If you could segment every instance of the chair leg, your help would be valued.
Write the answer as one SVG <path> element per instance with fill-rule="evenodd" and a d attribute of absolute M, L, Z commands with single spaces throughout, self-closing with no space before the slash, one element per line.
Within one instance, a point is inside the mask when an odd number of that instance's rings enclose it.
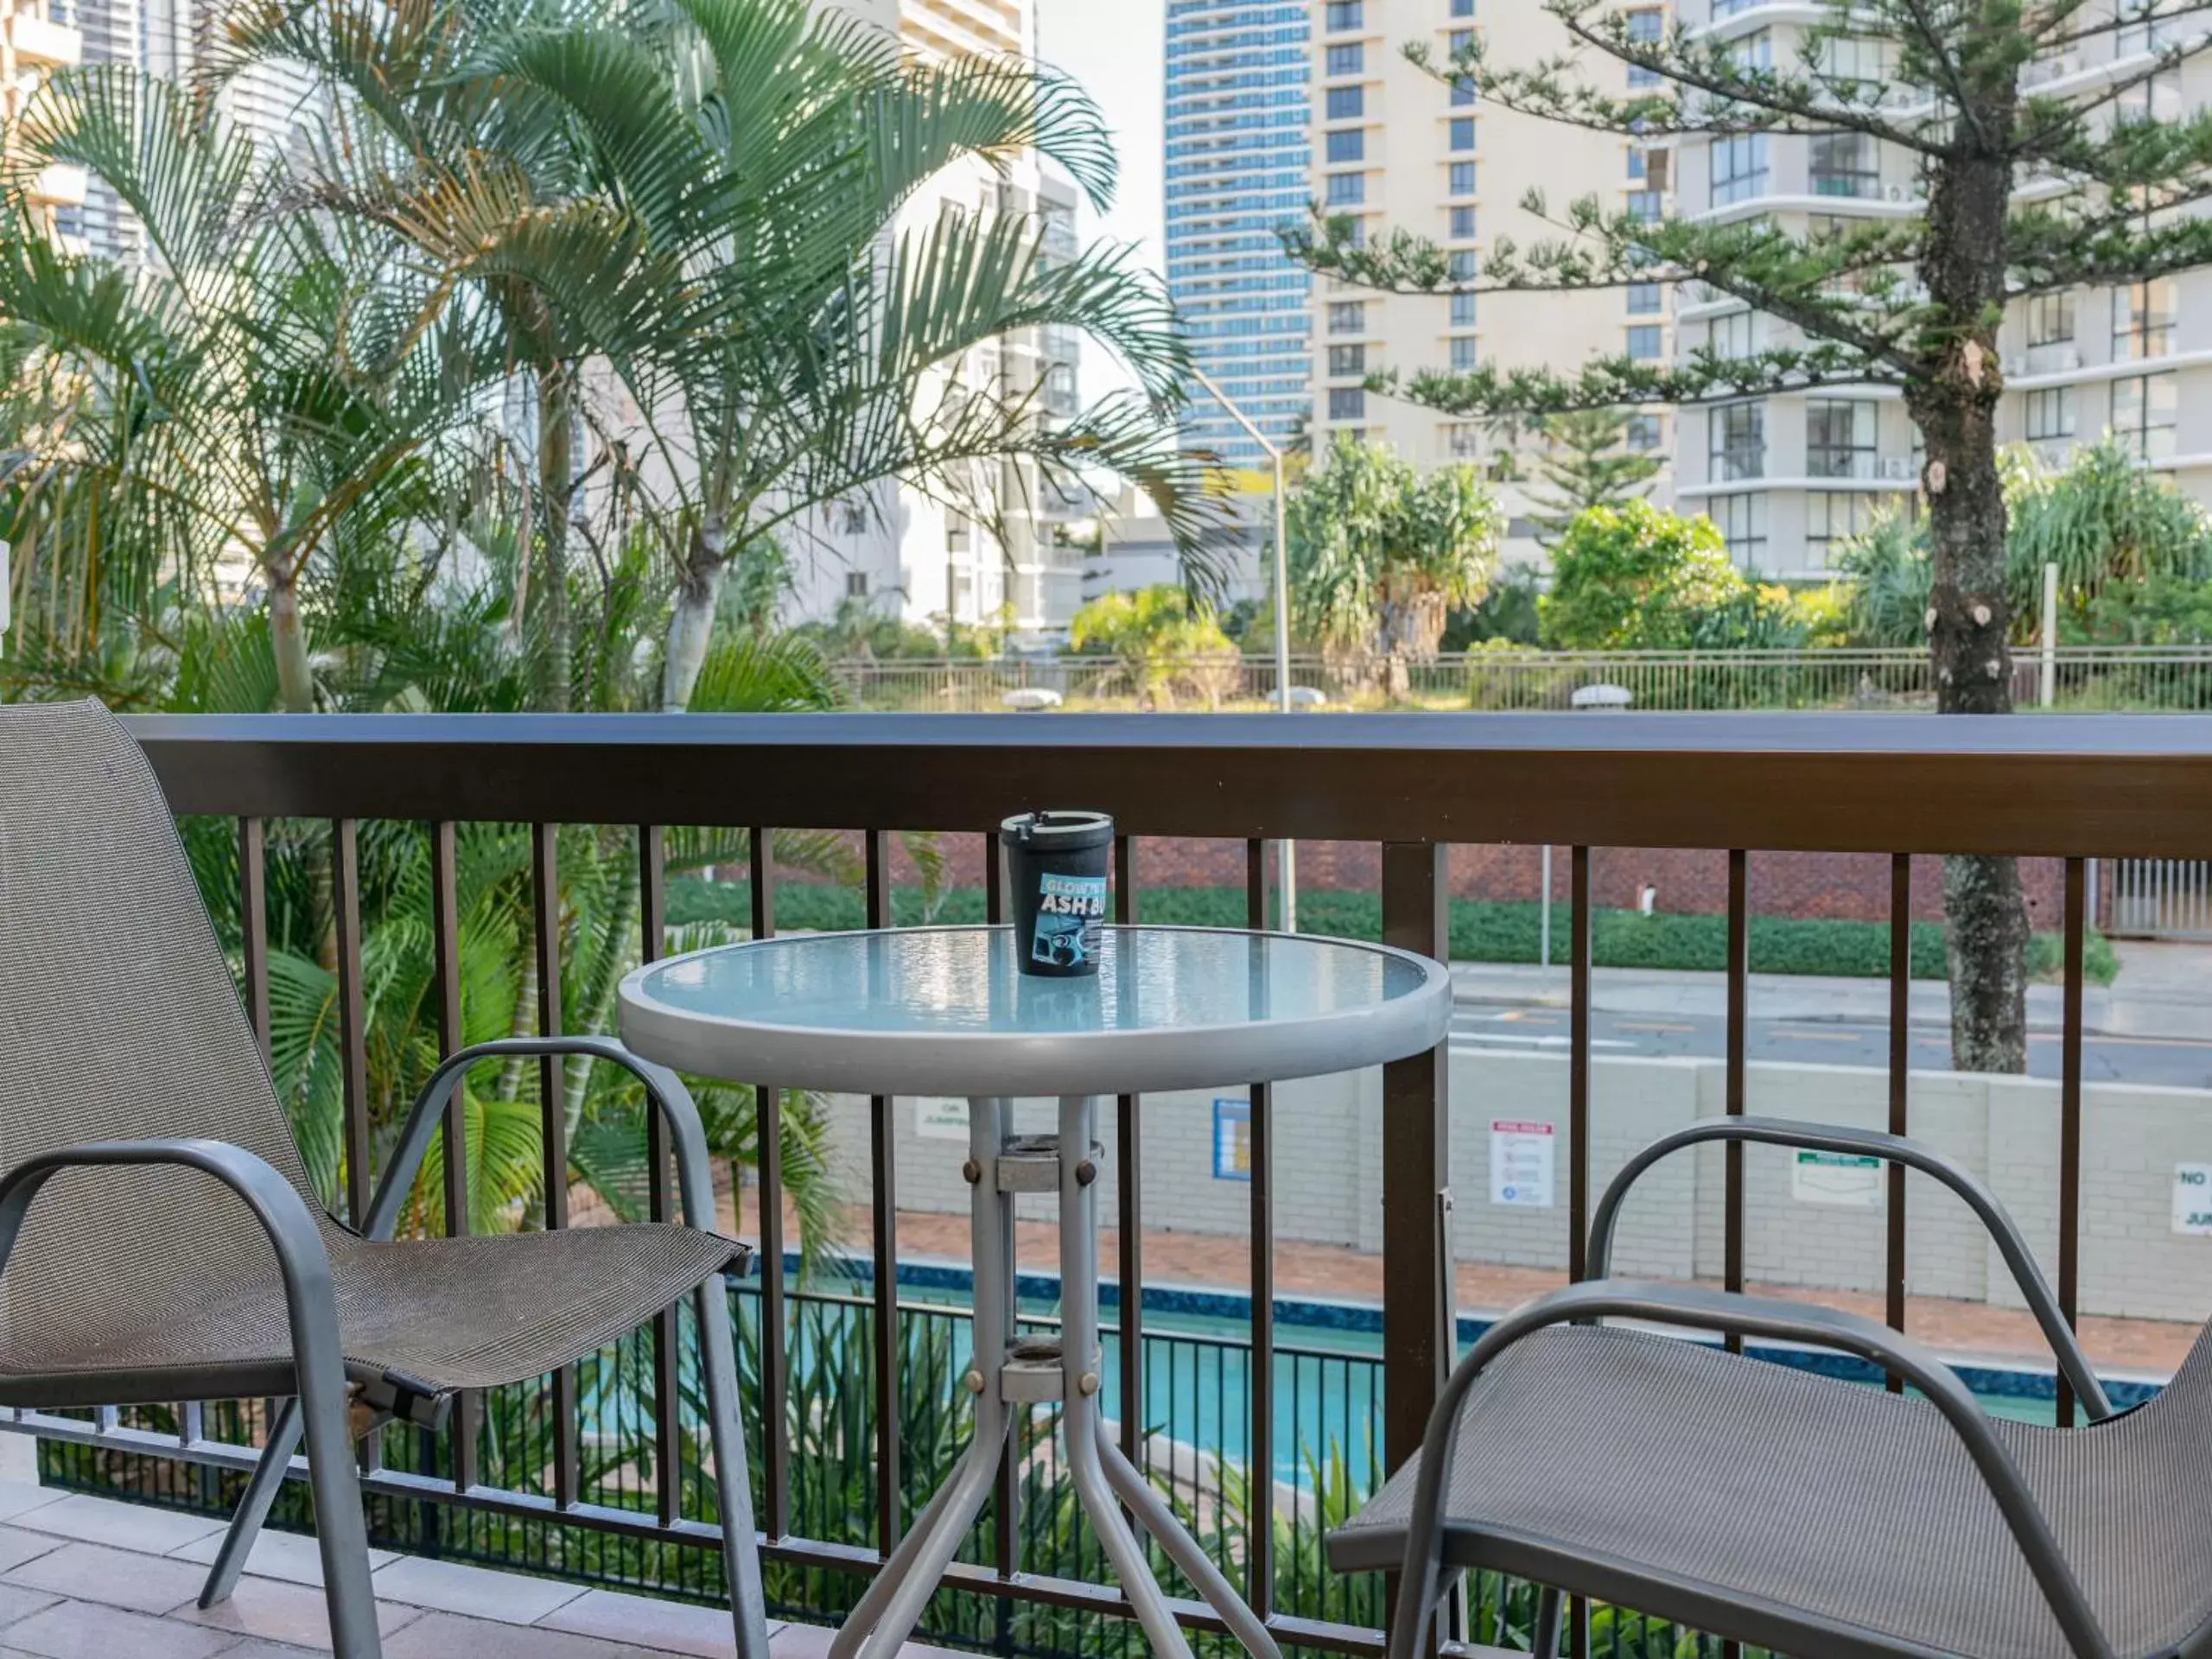
<path fill-rule="evenodd" d="M 1561 1594 L 1556 1588 L 1540 1586 L 1531 1639 L 1532 1659 L 1558 1659 L 1561 1637 Z"/>
<path fill-rule="evenodd" d="M 697 1294 L 701 1352 L 724 1536 L 726 1573 L 730 1591 L 737 1659 L 769 1659 L 763 1586 L 742 1427 L 738 1412 L 738 1390 L 726 1278 L 719 1273 L 707 1280 Z"/>
<path fill-rule="evenodd" d="M 303 1425 L 315 1519 L 335 1659 L 381 1659 L 381 1646 L 342 1361 L 334 1352 L 321 1363 L 310 1363 L 305 1353 L 301 1354 L 298 1405 Z M 332 1320 L 327 1337 L 334 1351 L 337 1332 Z"/>
<path fill-rule="evenodd" d="M 232 1520 L 199 1597 L 198 1605 L 205 1610 L 229 1599 L 276 1498 L 283 1485 L 290 1460 L 300 1443 L 303 1424 L 296 1397 L 286 1400 L 270 1427 L 265 1448 Z"/>

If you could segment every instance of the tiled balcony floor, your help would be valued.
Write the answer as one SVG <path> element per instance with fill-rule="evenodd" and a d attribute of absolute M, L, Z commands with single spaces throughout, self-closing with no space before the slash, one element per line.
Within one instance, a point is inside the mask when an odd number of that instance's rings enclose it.
<path fill-rule="evenodd" d="M 230 1603 L 203 1613 L 194 1603 L 222 1528 L 215 1520 L 0 1479 L 0 1659 L 310 1659 L 330 1648 L 315 1542 L 298 1535 L 264 1533 Z M 715 1659 L 733 1652 L 728 1618 L 720 1611 L 441 1561 L 373 1552 L 385 1659 Z M 830 1631 L 809 1625 L 771 1625 L 775 1659 L 814 1659 L 826 1651 Z M 938 1650 L 909 1645 L 906 1654 L 953 1659 Z"/>

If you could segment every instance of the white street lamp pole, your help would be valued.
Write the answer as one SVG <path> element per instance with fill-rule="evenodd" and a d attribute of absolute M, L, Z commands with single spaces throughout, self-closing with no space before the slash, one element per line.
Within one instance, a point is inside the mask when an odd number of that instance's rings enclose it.
<path fill-rule="evenodd" d="M 1280 713 L 1292 713 L 1288 615 L 1290 607 L 1287 575 L 1284 456 L 1282 453 L 1209 376 L 1193 365 L 1190 372 L 1198 383 L 1269 456 L 1273 472 L 1274 518 L 1273 576 L 1274 599 L 1274 647 L 1276 706 Z M 1278 842 L 1281 925 L 1284 931 L 1296 931 L 1296 884 L 1294 842 L 1286 838 Z"/>

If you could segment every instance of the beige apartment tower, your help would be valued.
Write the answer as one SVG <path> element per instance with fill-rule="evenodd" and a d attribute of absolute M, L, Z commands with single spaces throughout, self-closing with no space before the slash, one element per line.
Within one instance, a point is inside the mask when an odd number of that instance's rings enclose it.
<path fill-rule="evenodd" d="M 1311 118 L 1313 198 L 1330 213 L 1352 215 L 1369 234 L 1399 226 L 1433 238 L 1471 278 L 1478 260 L 1503 238 L 1523 248 L 1558 232 L 1522 206 L 1530 191 L 1541 191 L 1554 215 L 1579 197 L 1595 196 L 1610 210 L 1658 214 L 1666 200 L 1662 178 L 1646 176 L 1644 151 L 1617 137 L 1564 127 L 1480 103 L 1471 89 L 1445 86 L 1403 56 L 1406 41 L 1424 41 L 1440 63 L 1476 37 L 1501 65 L 1529 65 L 1567 49 L 1566 33 L 1535 0 L 1313 0 L 1314 81 Z M 1675 350 L 1669 296 L 1658 283 L 1573 294 L 1382 296 L 1320 278 L 1313 290 L 1314 433 L 1318 454 L 1338 431 L 1357 432 L 1423 466 L 1460 461 L 1503 467 L 1503 450 L 1517 448 L 1522 466 L 1531 473 L 1538 444 L 1526 436 L 1503 441 L 1482 425 L 1360 389 L 1363 377 L 1377 369 L 1547 367 L 1570 372 L 1592 356 L 1621 353 L 1658 364 Z M 1509 481 L 1500 492 L 1514 524 L 1507 555 L 1519 561 L 1541 557 L 1526 524 L 1527 491 Z M 1630 441 L 1663 462 L 1672 452 L 1674 416 L 1656 413 L 1635 419 Z M 1628 83 L 1628 68 L 1586 51 L 1583 73 Z M 1629 10 L 1631 28 L 1658 35 L 1668 12 L 1658 5 Z M 1652 493 L 1669 499 L 1663 468 Z"/>

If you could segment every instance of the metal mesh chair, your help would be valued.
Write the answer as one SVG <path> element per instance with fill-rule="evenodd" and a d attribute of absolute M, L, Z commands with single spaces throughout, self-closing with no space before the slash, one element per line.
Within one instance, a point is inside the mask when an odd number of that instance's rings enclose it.
<path fill-rule="evenodd" d="M 1610 1601 L 1751 1644 L 1816 1659 L 2199 1659 L 2212 1646 L 2212 1331 L 2201 1338 L 2171 1384 L 2145 1406 L 2116 1415 L 2012 1222 L 1980 1182 L 1917 1142 L 1876 1133 L 1754 1117 L 1703 1122 L 1647 1147 L 1610 1185 L 1592 1219 L 1592 1280 L 1539 1299 L 1502 1318 L 1459 1364 L 1438 1403 L 1422 1449 L 1328 1544 L 1338 1570 L 1403 1569 L 1389 1646 L 1393 1659 L 1412 1659 L 1450 1575 L 1468 1568 L 1497 1569 L 1541 1585 L 1535 1650 L 1556 1654 L 1561 1592 Z M 1669 1153 L 1711 1140 L 1764 1142 L 1877 1156 L 1933 1176 L 1963 1198 L 1989 1229 L 2091 1421 L 2064 1430 L 1991 1417 L 1954 1373 L 1917 1343 L 1872 1320 L 1821 1307 L 1605 1278 L 1614 1224 L 1630 1184 Z M 1922 1397 L 1897 1395 L 1641 1330 L 1599 1325 L 1618 1317 L 1818 1345 L 1857 1355 L 1904 1377 Z"/>
<path fill-rule="evenodd" d="M 600 1349 L 695 1294 L 738 1655 L 766 1659 L 767 1643 L 723 1277 L 744 1248 L 716 1235 L 709 1161 L 697 1110 L 678 1079 L 604 1038 L 520 1039 L 480 1046 L 448 1059 L 413 1107 L 360 1231 L 337 1224 L 314 1193 L 150 766 L 118 721 L 95 703 L 0 708 L 0 1405 L 77 1407 L 263 1395 L 293 1395 L 279 1416 L 201 1597 L 203 1606 L 227 1596 L 303 1435 L 334 1645 L 339 1659 L 375 1659 L 380 1651 L 352 1445 L 353 1411 L 435 1426 L 454 1391 L 535 1378 Z M 686 1226 L 638 1225 L 524 1235 L 393 1242 L 394 1223 L 454 1090 L 476 1059 L 547 1052 L 580 1054 L 626 1067 L 643 1079 L 676 1147 Z"/>

